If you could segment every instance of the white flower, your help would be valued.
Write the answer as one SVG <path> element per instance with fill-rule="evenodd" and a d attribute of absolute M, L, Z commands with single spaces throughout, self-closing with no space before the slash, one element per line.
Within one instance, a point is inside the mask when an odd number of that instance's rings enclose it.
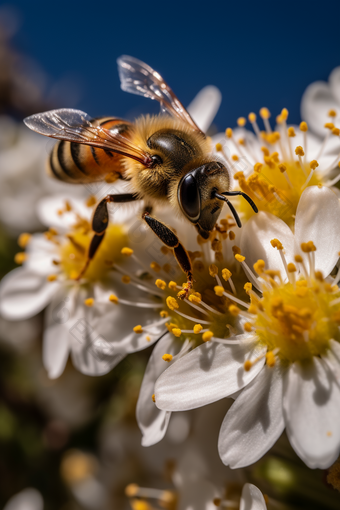
<path fill-rule="evenodd" d="M 265 213 L 261 213 L 256 232 L 245 244 L 243 254 L 236 254 L 248 277 L 260 294 L 251 289 L 250 283 L 246 287 L 251 303 L 223 289 L 217 273 L 215 293 L 237 302 L 229 307 L 230 312 L 243 320 L 244 333 L 224 338 L 214 332 L 213 324 L 211 340 L 197 347 L 177 361 L 162 374 L 156 383 L 155 396 L 156 405 L 164 411 L 180 411 L 202 406 L 241 391 L 222 424 L 219 441 L 220 456 L 225 464 L 233 468 L 246 466 L 261 458 L 276 441 L 286 427 L 288 436 L 295 451 L 310 468 L 326 468 L 338 457 L 340 445 L 340 346 L 339 318 L 340 314 L 339 288 L 335 285 L 339 280 L 339 276 L 334 280 L 326 278 L 337 262 L 340 246 L 339 201 L 331 190 L 313 186 L 303 193 L 296 215 L 295 236 L 281 220 L 265 222 Z M 266 256 L 267 264 L 261 259 L 254 266 L 257 278 L 246 261 Z M 320 209 L 313 206 L 316 202 L 323 205 Z"/>
<path fill-rule="evenodd" d="M 307 122 L 302 122 L 299 127 L 287 126 L 288 111 L 284 108 L 277 118 L 276 131 L 272 130 L 269 121 L 270 113 L 265 107 L 259 111 L 266 131 L 260 131 L 255 113 L 249 113 L 249 120 L 252 125 L 254 133 L 245 129 L 246 119 L 242 118 L 238 119 L 239 127 L 234 131 L 228 127 L 225 136 L 219 134 L 214 139 L 218 153 L 224 156 L 232 172 L 235 184 L 252 198 L 260 211 L 271 213 L 286 222 L 289 226 L 293 227 L 297 207 L 303 191 L 308 187 L 316 185 L 331 187 L 335 191 L 339 193 L 334 186 L 340 178 L 339 162 L 340 158 L 340 130 L 330 122 L 324 130 L 326 136 L 323 141 L 308 130 Z M 238 209 L 241 218 L 247 219 L 254 215 L 253 210 L 244 199 L 239 199 Z"/>
<path fill-rule="evenodd" d="M 43 510 L 44 504 L 43 499 L 40 493 L 36 489 L 32 488 L 26 488 L 19 493 L 14 496 L 8 501 L 3 510 Z"/>
<path fill-rule="evenodd" d="M 140 334 L 132 329 L 139 323 L 145 326 L 154 319 L 160 305 L 144 298 L 144 293 L 138 287 L 144 289 L 146 284 L 136 284 L 132 301 L 126 289 L 129 277 L 121 275 L 125 268 L 135 267 L 136 263 L 120 253 L 128 243 L 128 229 L 132 228 L 136 238 L 131 244 L 138 246 L 139 237 L 143 232 L 144 226 L 135 218 L 134 211 L 126 212 L 116 209 L 104 241 L 82 280 L 75 280 L 85 263 L 89 243 L 92 235 L 89 222 L 92 210 L 83 203 L 71 198 L 66 201 L 56 197 L 40 202 L 39 213 L 42 221 L 52 226 L 46 234 L 25 235 L 21 237 L 22 246 L 27 244 L 27 252 L 16 258 L 23 260 L 23 266 L 9 273 L 2 281 L 0 311 L 3 317 L 9 320 L 23 320 L 34 316 L 47 306 L 43 346 L 43 361 L 50 377 L 55 379 L 63 372 L 69 353 L 76 367 L 84 373 L 94 375 L 106 373 L 127 354 L 146 347 L 158 339 L 164 319 Z M 126 313 L 122 315 L 118 301 L 125 307 Z M 133 312 L 133 323 L 128 318 L 132 306 Z M 111 271 L 113 265 L 117 270 Z"/>
<path fill-rule="evenodd" d="M 330 74 L 328 83 L 323 81 L 318 81 L 309 85 L 302 96 L 301 105 L 301 112 L 302 118 L 306 120 L 311 129 L 322 138 L 325 134 L 324 125 L 325 123 L 331 121 L 335 123 L 340 112 L 340 67 L 336 67 Z"/>

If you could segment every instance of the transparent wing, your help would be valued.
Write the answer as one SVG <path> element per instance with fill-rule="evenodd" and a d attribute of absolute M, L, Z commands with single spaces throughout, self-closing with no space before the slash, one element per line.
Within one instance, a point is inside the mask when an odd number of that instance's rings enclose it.
<path fill-rule="evenodd" d="M 201 132 L 200 130 L 188 112 L 181 103 L 171 89 L 159 74 L 149 66 L 136 58 L 124 55 L 117 59 L 118 69 L 122 90 L 131 93 L 144 96 L 158 101 L 161 105 L 162 110 L 165 111 L 187 123 L 195 130 Z"/>
<path fill-rule="evenodd" d="M 136 145 L 132 144 L 130 140 L 117 132 L 109 130 L 95 124 L 95 121 L 82 111 L 74 109 L 59 109 L 33 115 L 24 119 L 26 126 L 40 134 L 61 140 L 89 145 L 114 152 L 136 160 L 147 166 L 151 166 L 152 160 L 148 154 Z"/>

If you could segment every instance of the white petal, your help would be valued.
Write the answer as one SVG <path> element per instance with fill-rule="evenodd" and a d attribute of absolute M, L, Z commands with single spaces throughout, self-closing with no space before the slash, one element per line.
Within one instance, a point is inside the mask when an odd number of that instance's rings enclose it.
<path fill-rule="evenodd" d="M 222 97 L 221 93 L 217 87 L 211 85 L 203 88 L 196 96 L 190 104 L 187 109 L 193 119 L 201 130 L 205 133 L 210 126 L 218 110 L 221 103 Z"/>
<path fill-rule="evenodd" d="M 290 228 L 279 218 L 269 213 L 262 211 L 251 217 L 242 229 L 241 246 L 241 252 L 246 258 L 246 262 L 251 269 L 253 269 L 253 264 L 260 259 L 264 260 L 267 268 L 280 270 L 285 277 L 285 272 L 281 257 L 278 250 L 272 247 L 270 241 L 275 238 L 279 240 L 283 244 L 285 253 L 287 259 L 293 260 L 294 252 L 294 236 Z"/>
<path fill-rule="evenodd" d="M 249 345 L 238 345 L 231 347 L 209 342 L 196 348 L 178 360 L 163 373 L 158 380 L 155 388 L 156 404 L 160 409 L 176 411 L 193 409 L 216 401 L 234 393 L 248 384 L 260 371 L 264 363 L 264 359 L 256 363 L 250 371 L 246 372 L 243 366 L 246 359 L 252 360 L 263 353 L 265 349 L 256 347 L 252 351 Z M 237 339 L 248 338 L 248 335 L 239 335 Z"/>
<path fill-rule="evenodd" d="M 279 368 L 269 368 L 266 364 L 254 380 L 244 389 L 228 411 L 221 427 L 218 445 L 220 456 L 224 464 L 234 469 L 247 466 L 258 460 L 273 446 L 285 428 L 282 407 L 282 375 Z"/>
<path fill-rule="evenodd" d="M 3 510 L 43 510 L 44 505 L 42 496 L 36 489 L 32 488 L 27 488 L 22 491 L 14 496 L 8 501 Z"/>
<path fill-rule="evenodd" d="M 322 271 L 324 277 L 328 275 L 334 267 L 339 257 L 340 245 L 340 206 L 339 199 L 333 191 L 325 187 L 311 186 L 306 189 L 302 194 L 297 209 L 295 227 L 295 253 L 301 253 L 300 246 L 302 242 L 313 241 L 317 249 L 315 253 L 315 263 L 316 269 Z"/>
<path fill-rule="evenodd" d="M 33 271 L 46 276 L 50 274 L 54 274 L 56 271 L 56 267 L 53 263 L 53 259 L 59 260 L 59 255 L 57 246 L 53 243 L 47 240 L 44 235 L 39 233 L 33 235 L 26 250 L 27 255 L 27 259 L 24 264 L 24 267 Z"/>
<path fill-rule="evenodd" d="M 295 451 L 309 468 L 328 468 L 337 458 L 339 454 L 340 440 L 340 389 L 335 383 L 331 373 L 326 371 L 319 359 L 315 358 L 308 366 L 295 363 L 290 367 L 284 380 L 284 390 L 283 405 L 287 434 L 291 444 Z"/>
<path fill-rule="evenodd" d="M 252 484 L 246 483 L 243 487 L 240 504 L 240 510 L 268 510 L 262 493 L 256 486 Z"/>
<path fill-rule="evenodd" d="M 339 67 L 334 68 L 329 77 L 329 83 L 332 94 L 337 102 L 337 103 L 334 107 L 334 108 L 337 112 L 338 116 L 339 115 L 340 103 L 340 65 Z"/>
<path fill-rule="evenodd" d="M 23 267 L 15 269 L 5 276 L 0 285 L 0 312 L 3 317 L 9 320 L 22 320 L 32 317 L 42 311 L 49 302 L 60 287 L 60 283 L 56 282 L 48 282 L 45 276 L 37 274 L 29 269 Z"/>
<path fill-rule="evenodd" d="M 87 207 L 85 203 L 85 199 L 83 200 L 75 198 L 74 195 L 56 195 L 43 198 L 38 201 L 37 208 L 37 214 L 39 219 L 45 226 L 54 228 L 58 230 L 62 233 L 70 229 L 77 221 L 77 214 L 89 220 L 91 219 L 92 213 L 92 208 Z M 71 206 L 71 211 L 58 214 L 58 211 L 65 209 L 65 202 L 69 202 Z"/>
<path fill-rule="evenodd" d="M 158 409 L 152 399 L 154 392 L 156 381 L 168 366 L 168 362 L 164 361 L 161 357 L 166 353 L 174 356 L 179 352 L 181 345 L 171 334 L 166 334 L 156 345 L 150 357 L 144 376 L 140 390 L 136 411 L 136 415 L 137 421 L 143 435 L 142 442 L 142 446 L 150 446 L 160 441 L 165 435 L 168 425 L 171 413 Z"/>
<path fill-rule="evenodd" d="M 330 120 L 328 113 L 330 109 L 336 109 L 336 101 L 332 93 L 330 86 L 326 83 L 321 81 L 317 81 L 308 86 L 303 95 L 301 103 L 301 116 L 307 123 L 310 129 L 323 138 L 326 134 L 326 130 L 323 125 Z"/>

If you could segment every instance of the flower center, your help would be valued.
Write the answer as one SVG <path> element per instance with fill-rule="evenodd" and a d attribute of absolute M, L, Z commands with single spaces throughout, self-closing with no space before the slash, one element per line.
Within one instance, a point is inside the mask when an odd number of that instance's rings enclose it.
<path fill-rule="evenodd" d="M 128 244 L 128 238 L 122 226 L 118 225 L 110 225 L 107 229 L 104 237 L 94 257 L 91 261 L 83 277 L 91 281 L 98 281 L 103 280 L 114 263 L 118 261 L 122 258 L 121 252 L 122 248 Z M 60 244 L 60 264 L 63 271 L 69 279 L 76 279 L 79 275 L 87 262 L 88 251 L 93 234 L 88 223 L 84 221 L 83 225 L 76 225 L 72 232 L 66 235 L 65 241 Z"/>

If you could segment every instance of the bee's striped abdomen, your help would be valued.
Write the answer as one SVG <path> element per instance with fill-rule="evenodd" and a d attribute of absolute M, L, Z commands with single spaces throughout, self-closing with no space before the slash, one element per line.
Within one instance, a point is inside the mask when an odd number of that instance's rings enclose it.
<path fill-rule="evenodd" d="M 121 163 L 123 156 L 113 152 L 79 143 L 65 141 L 61 140 L 55 145 L 48 161 L 48 170 L 51 175 L 60 180 L 71 183 L 87 183 L 105 180 L 105 176 L 112 173 L 122 174 L 123 170 Z M 112 131 L 117 131 L 121 134 L 128 136 L 128 132 L 132 125 L 120 119 L 112 118 L 101 118 L 93 121 L 93 125 L 100 125 Z"/>

